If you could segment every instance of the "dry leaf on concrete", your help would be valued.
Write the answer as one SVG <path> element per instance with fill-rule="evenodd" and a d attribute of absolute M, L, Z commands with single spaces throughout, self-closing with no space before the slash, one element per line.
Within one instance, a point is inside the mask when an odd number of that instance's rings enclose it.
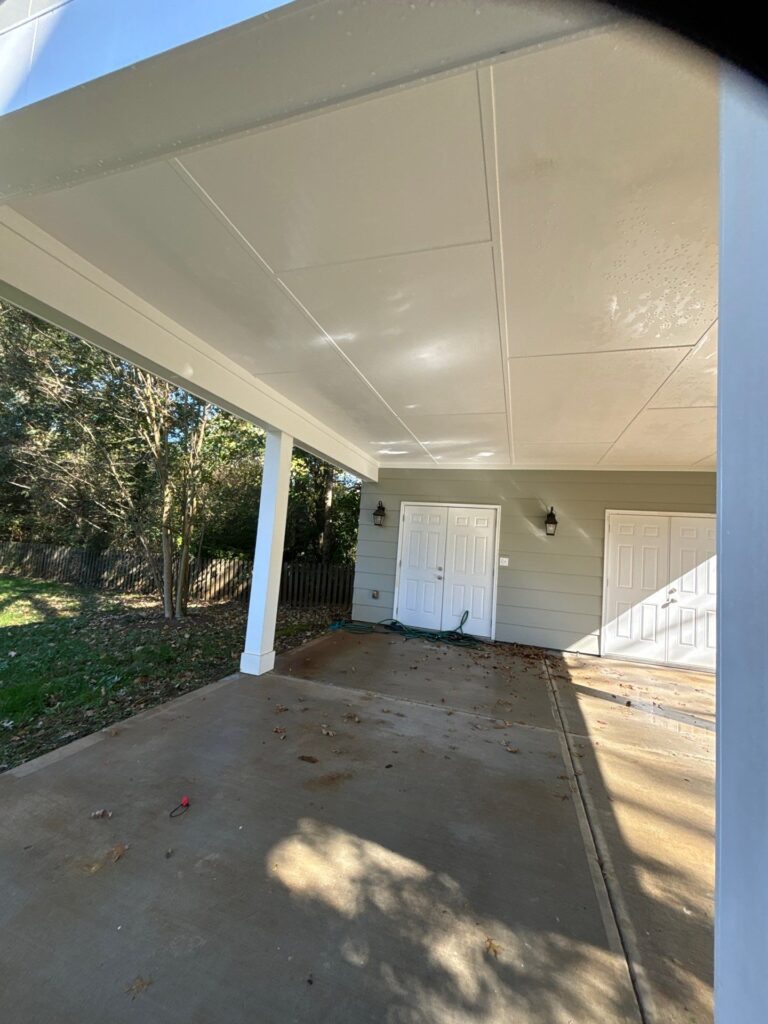
<path fill-rule="evenodd" d="M 144 992 L 153 982 L 152 978 L 145 979 L 139 974 L 125 991 L 130 994 L 132 999 L 135 999 L 137 995 Z"/>

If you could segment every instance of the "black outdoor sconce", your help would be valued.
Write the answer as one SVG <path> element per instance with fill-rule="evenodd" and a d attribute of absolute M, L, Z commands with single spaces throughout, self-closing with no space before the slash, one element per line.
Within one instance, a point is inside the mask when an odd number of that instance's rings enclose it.
<path fill-rule="evenodd" d="M 545 520 L 545 531 L 547 536 L 554 536 L 556 532 L 558 521 L 555 515 L 553 506 L 552 508 L 551 506 Z"/>
<path fill-rule="evenodd" d="M 386 510 L 381 500 L 379 500 L 378 504 L 373 513 L 373 521 L 375 525 L 379 527 L 383 526 Z"/>

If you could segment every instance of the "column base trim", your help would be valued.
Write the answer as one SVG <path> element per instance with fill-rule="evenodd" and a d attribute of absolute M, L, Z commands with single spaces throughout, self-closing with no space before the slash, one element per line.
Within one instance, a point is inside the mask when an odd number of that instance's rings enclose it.
<path fill-rule="evenodd" d="M 240 672 L 246 674 L 257 676 L 261 675 L 272 670 L 275 662 L 275 650 L 266 653 L 258 654 L 243 652 L 240 659 Z"/>

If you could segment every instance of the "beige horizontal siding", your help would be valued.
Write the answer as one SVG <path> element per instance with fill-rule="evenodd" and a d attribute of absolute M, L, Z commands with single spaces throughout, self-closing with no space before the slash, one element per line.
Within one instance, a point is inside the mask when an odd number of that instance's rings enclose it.
<path fill-rule="evenodd" d="M 496 639 L 502 641 L 597 654 L 601 614 L 605 509 L 706 513 L 715 511 L 715 475 L 711 473 L 677 473 L 414 470 L 382 470 L 378 484 L 363 483 L 353 613 L 353 617 L 365 621 L 376 621 L 393 615 L 398 531 L 402 501 L 501 505 L 499 554 L 510 559 L 509 567 L 499 567 Z M 550 504 L 554 506 L 560 523 L 555 538 L 547 538 L 543 531 L 543 519 Z M 375 527 L 371 516 L 380 499 L 388 510 L 384 527 Z M 378 600 L 371 597 L 374 590 L 380 591 Z"/>

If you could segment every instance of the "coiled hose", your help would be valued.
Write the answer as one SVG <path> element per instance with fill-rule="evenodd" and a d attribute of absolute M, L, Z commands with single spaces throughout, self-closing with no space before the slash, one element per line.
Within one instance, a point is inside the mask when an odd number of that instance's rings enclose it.
<path fill-rule="evenodd" d="M 462 647 L 478 647 L 482 641 L 463 632 L 463 627 L 469 616 L 469 611 L 465 610 L 456 629 L 451 630 L 435 631 L 408 626 L 395 619 L 384 619 L 374 623 L 366 623 L 347 620 L 337 620 L 329 625 L 329 631 L 336 631 L 341 630 L 355 634 L 367 634 L 392 632 L 402 636 L 406 639 L 420 639 Z"/>

